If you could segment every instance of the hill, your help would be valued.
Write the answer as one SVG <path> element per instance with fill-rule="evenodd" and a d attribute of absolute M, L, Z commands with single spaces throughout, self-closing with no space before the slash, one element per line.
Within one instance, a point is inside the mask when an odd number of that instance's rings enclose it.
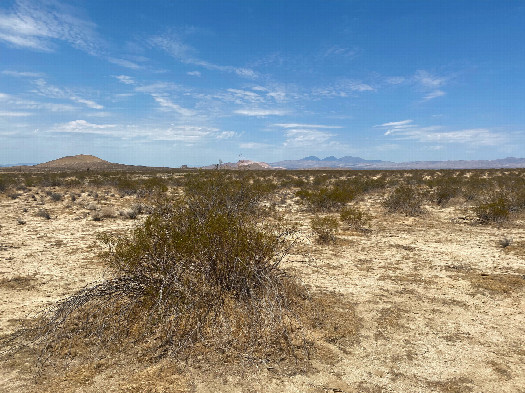
<path fill-rule="evenodd" d="M 81 155 L 68 156 L 35 165 L 34 166 L 35 168 L 48 169 L 83 169 L 92 168 L 111 167 L 115 165 L 122 165 L 120 164 L 114 164 L 102 159 L 92 155 L 87 155 L 79 154 Z"/>
<path fill-rule="evenodd" d="M 43 163 L 31 165 L 12 166 L 4 168 L 0 168 L 3 171 L 20 171 L 24 172 L 41 171 L 80 171 L 91 170 L 108 171 L 121 170 L 132 171 L 136 170 L 140 171 L 149 170 L 166 170 L 171 168 L 166 168 L 142 166 L 120 164 L 107 161 L 92 155 L 88 155 L 80 154 L 81 155 L 67 156 Z"/>
<path fill-rule="evenodd" d="M 286 169 L 353 169 L 360 170 L 364 169 L 381 170 L 425 169 L 486 169 L 509 168 L 525 168 L 525 158 L 520 158 L 508 157 L 504 159 L 490 160 L 461 160 L 439 161 L 416 161 L 396 163 L 396 162 L 377 160 L 368 160 L 357 157 L 347 156 L 340 158 L 332 156 L 321 159 L 315 156 L 310 156 L 297 160 L 287 160 L 269 164 L 274 167 L 282 167 Z"/>
<path fill-rule="evenodd" d="M 230 163 L 232 162 L 210 165 L 200 168 L 203 169 L 223 169 L 244 170 L 254 170 L 277 169 L 285 169 L 272 166 L 264 162 L 260 162 L 248 160 L 240 160 L 235 163 Z"/>

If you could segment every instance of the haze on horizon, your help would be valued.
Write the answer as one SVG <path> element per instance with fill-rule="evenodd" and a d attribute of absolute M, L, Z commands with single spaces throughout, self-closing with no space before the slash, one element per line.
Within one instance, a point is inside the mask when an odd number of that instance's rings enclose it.
<path fill-rule="evenodd" d="M 312 156 L 351 156 L 392 161 L 437 160 L 486 160 L 525 155 L 525 50 L 525 2 L 513 1 L 304 1 L 171 1 L 5 0 L 0 3 L 0 163 L 43 162 L 70 155 L 91 154 L 112 162 L 157 166 L 203 165 L 245 159 L 269 162 Z"/>

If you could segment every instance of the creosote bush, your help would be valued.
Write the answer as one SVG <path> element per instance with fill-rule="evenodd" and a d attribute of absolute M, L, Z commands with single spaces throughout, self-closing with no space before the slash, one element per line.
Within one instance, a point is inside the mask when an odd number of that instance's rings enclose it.
<path fill-rule="evenodd" d="M 481 202 L 476 205 L 473 210 L 476 215 L 481 223 L 500 223 L 504 221 L 508 220 L 510 212 L 510 204 L 508 200 L 504 195 L 500 194 L 495 194 L 490 196 L 487 201 Z"/>
<path fill-rule="evenodd" d="M 416 216 L 422 214 L 423 210 L 421 206 L 422 202 L 422 198 L 420 192 L 414 186 L 404 185 L 400 185 L 393 190 L 387 198 L 383 201 L 383 205 L 387 210 L 388 212 L 404 214 L 408 216 Z"/>
<path fill-rule="evenodd" d="M 347 225 L 350 228 L 356 230 L 361 230 L 367 226 L 370 223 L 371 219 L 370 215 L 364 212 L 357 207 L 349 206 L 343 209 L 340 213 L 340 221 Z"/>
<path fill-rule="evenodd" d="M 339 228 L 339 221 L 335 217 L 325 216 L 326 217 L 315 216 L 311 221 L 311 228 L 313 232 L 317 235 L 317 240 L 321 243 L 326 244 L 335 242 L 337 232 Z"/>
<path fill-rule="evenodd" d="M 58 193 L 52 193 L 51 192 L 50 197 L 53 201 L 57 202 L 61 201 L 63 197 L 62 194 Z"/>
<path fill-rule="evenodd" d="M 40 217 L 44 218 L 48 220 L 52 218 L 51 217 L 49 213 L 46 209 L 39 209 L 35 215 L 38 217 Z"/>
<path fill-rule="evenodd" d="M 43 354 L 50 356 L 130 351 L 154 360 L 168 356 L 190 360 L 203 356 L 220 357 L 225 361 L 241 358 L 276 362 L 283 358 L 306 359 L 310 346 L 302 330 L 304 306 L 309 297 L 306 290 L 280 269 L 280 263 L 288 252 L 290 231 L 278 222 L 274 224 L 266 212 L 263 224 L 257 203 L 264 194 L 256 185 L 229 178 L 222 173 L 195 176 L 187 183 L 186 197 L 178 199 L 159 198 L 152 214 L 129 235 L 104 235 L 99 239 L 108 247 L 101 257 L 112 273 L 112 278 L 79 292 L 60 303 L 41 319 L 35 333 Z"/>
<path fill-rule="evenodd" d="M 339 208 L 354 199 L 356 195 L 356 192 L 350 188 L 342 186 L 332 186 L 330 187 L 324 187 L 317 189 L 306 189 L 297 191 L 296 195 L 305 202 L 313 211 L 328 211 Z"/>

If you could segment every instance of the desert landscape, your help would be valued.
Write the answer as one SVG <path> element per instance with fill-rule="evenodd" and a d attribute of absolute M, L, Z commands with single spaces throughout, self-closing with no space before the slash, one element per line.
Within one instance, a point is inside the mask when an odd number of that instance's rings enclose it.
<path fill-rule="evenodd" d="M 182 170 L 131 168 L 104 168 L 104 163 L 87 170 L 84 162 L 77 168 L 69 161 L 57 170 L 57 163 L 28 170 L 4 168 L 0 175 L 0 330 L 1 337 L 0 392 L 496 392 L 523 392 L 525 384 L 523 337 L 525 333 L 525 169 L 390 171 L 288 171 Z M 284 253 L 278 259 L 278 277 L 289 277 L 308 293 L 263 310 L 264 320 L 255 322 L 260 331 L 246 341 L 254 348 L 243 352 L 244 336 L 233 334 L 233 342 L 222 341 L 224 319 L 219 319 L 216 333 L 202 328 L 201 341 L 192 341 L 184 352 L 170 351 L 179 344 L 172 342 L 158 355 L 147 336 L 128 344 L 125 336 L 116 348 L 104 343 L 104 335 L 117 330 L 123 319 L 105 319 L 101 334 L 84 335 L 96 321 L 97 312 L 84 307 L 75 295 L 96 296 L 89 289 L 109 282 L 116 277 L 115 263 L 123 263 L 126 253 L 117 251 L 119 239 L 139 240 L 136 230 L 165 209 L 176 215 L 168 205 L 182 197 L 187 207 L 218 200 L 210 185 L 227 197 L 221 202 L 238 210 L 254 209 L 255 229 L 270 223 L 286 228 Z M 60 303 L 70 326 L 52 319 Z M 282 331 L 291 336 L 288 341 L 276 345 L 274 334 Z M 232 300 L 235 307 L 255 296 L 252 292 Z M 88 299 L 103 309 L 111 296 Z M 42 328 L 41 320 L 54 322 L 53 329 Z M 70 309 L 63 305 L 68 299 L 75 299 Z M 222 252 L 218 250 L 197 250 L 202 253 Z M 167 261 L 164 266 L 174 266 L 177 261 Z M 249 226 L 252 219 L 242 218 Z"/>

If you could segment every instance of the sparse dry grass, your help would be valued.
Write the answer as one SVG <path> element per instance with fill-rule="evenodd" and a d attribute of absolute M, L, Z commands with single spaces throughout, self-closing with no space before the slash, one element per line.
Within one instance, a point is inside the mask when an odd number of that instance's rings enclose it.
<path fill-rule="evenodd" d="M 34 289 L 36 285 L 36 280 L 34 276 L 16 276 L 9 278 L 4 278 L 0 279 L 0 288 L 3 288 L 13 290 L 24 290 L 29 291 Z"/>
<path fill-rule="evenodd" d="M 471 283 L 472 287 L 477 290 L 486 291 L 491 294 L 496 295 L 516 294 L 522 292 L 525 287 L 525 275 L 519 274 L 498 274 L 476 273 L 470 273 L 465 276 Z"/>

